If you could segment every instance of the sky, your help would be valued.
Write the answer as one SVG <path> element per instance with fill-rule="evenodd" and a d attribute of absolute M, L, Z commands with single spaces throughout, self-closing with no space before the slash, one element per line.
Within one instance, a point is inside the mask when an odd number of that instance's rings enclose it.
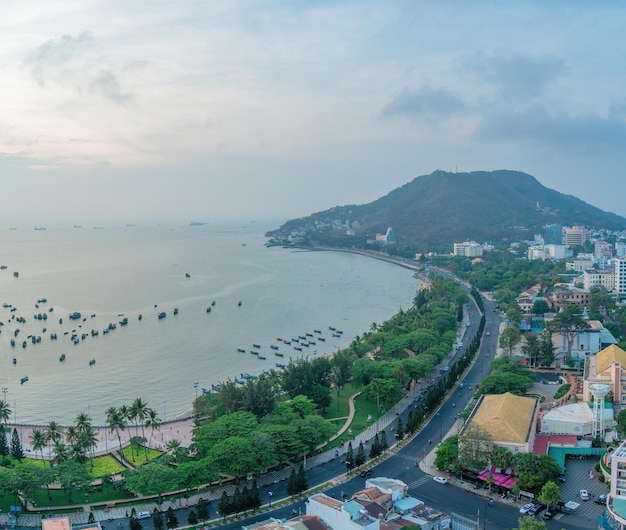
<path fill-rule="evenodd" d="M 143 222 L 168 220 L 291 219 L 340 205 L 368 203 L 419 176 L 438 170 L 462 171 L 511 169 L 533 174 L 543 185 L 580 198 L 599 208 L 626 216 L 623 181 L 626 164 L 626 5 L 616 1 L 426 1 L 156 0 L 137 2 L 122 0 L 23 0 L 4 4 L 0 21 L 0 228 L 21 223 Z"/>

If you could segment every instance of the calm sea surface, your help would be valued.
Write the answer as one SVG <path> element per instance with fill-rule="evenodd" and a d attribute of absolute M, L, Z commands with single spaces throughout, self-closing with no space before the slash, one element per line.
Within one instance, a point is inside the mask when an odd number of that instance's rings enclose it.
<path fill-rule="evenodd" d="M 168 421 L 189 409 L 196 394 L 218 382 L 246 373 L 257 374 L 292 356 L 328 354 L 347 345 L 374 322 L 382 322 L 401 309 L 409 307 L 419 283 L 409 270 L 362 256 L 338 252 L 308 252 L 265 247 L 264 231 L 275 226 L 250 225 L 158 226 L 54 228 L 38 231 L 28 228 L 0 231 L 0 264 L 8 267 L 0 272 L 0 383 L 18 423 L 72 422 L 79 412 L 89 412 L 96 424 L 103 424 L 106 407 L 127 404 L 139 396 Z M 277 337 L 289 339 L 308 333 L 326 338 L 300 352 L 278 341 Z M 343 331 L 342 338 L 332 337 L 329 325 Z M 68 315 L 76 311 L 82 314 L 81 320 L 69 320 Z M 277 345 L 284 358 L 278 358 L 270 345 Z M 102 333 L 112 322 L 117 327 L 106 334 Z M 265 360 L 249 353 L 251 349 L 258 350 Z M 72 333 L 78 334 L 79 344 L 71 342 Z M 36 320 L 37 313 L 46 314 L 47 320 Z M 160 311 L 168 313 L 165 319 L 156 318 Z M 129 318 L 126 327 L 118 324 L 125 317 Z M 42 337 L 34 344 L 29 336 Z M 21 315 L 27 322 L 15 322 Z"/>

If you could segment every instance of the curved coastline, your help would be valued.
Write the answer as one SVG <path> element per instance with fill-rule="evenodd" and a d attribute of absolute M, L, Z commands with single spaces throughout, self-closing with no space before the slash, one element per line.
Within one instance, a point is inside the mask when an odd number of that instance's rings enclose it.
<path fill-rule="evenodd" d="M 168 441 L 175 439 L 185 443 L 190 443 L 192 438 L 193 424 L 193 409 L 189 409 L 180 413 L 173 420 L 163 421 L 160 428 L 155 430 L 156 436 L 152 437 L 150 447 L 159 450 L 165 450 Z M 330 247 L 292 247 L 299 250 L 316 252 L 335 251 L 360 255 L 400 266 L 404 268 L 416 271 L 421 271 L 422 267 L 408 262 L 400 258 L 394 258 L 386 254 L 356 249 L 346 249 Z M 93 425 L 94 430 L 98 438 L 95 454 L 100 455 L 106 454 L 116 450 L 119 446 L 116 435 L 103 425 Z M 30 436 L 34 429 L 45 429 L 46 425 L 42 424 L 20 423 L 7 423 L 11 430 L 17 427 L 25 452 L 31 458 L 41 457 L 33 451 L 29 444 Z M 418 277 L 421 283 L 419 289 L 423 288 L 428 279 L 424 276 Z M 127 439 L 121 446 L 130 445 Z M 334 352 L 330 351 L 326 356 L 332 356 Z M 66 429 L 69 425 L 63 425 L 62 429 Z M 133 427 L 129 425 L 129 433 Z"/>

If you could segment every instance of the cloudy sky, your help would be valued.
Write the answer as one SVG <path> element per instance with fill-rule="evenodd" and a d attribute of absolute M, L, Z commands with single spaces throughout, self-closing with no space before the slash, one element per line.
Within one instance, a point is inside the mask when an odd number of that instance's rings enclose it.
<path fill-rule="evenodd" d="M 624 173 L 626 165 L 626 8 L 622 2 L 562 1 L 408 1 L 178 0 L 129 1 L 125 0 L 24 0 L 5 3 L 0 21 L 0 228 L 20 221 L 37 223 L 105 221 L 253 219 L 290 219 L 337 205 L 366 203 L 421 175 L 440 170 L 518 169 L 534 175 L 545 186 L 580 197 L 598 207 L 626 216 Z"/>

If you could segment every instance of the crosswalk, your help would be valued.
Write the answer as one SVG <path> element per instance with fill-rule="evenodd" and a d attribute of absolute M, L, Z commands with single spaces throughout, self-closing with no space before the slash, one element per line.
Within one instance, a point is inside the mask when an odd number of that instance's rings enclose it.
<path fill-rule="evenodd" d="M 414 489 L 416 489 L 428 483 L 432 482 L 432 477 L 430 476 L 423 476 L 411 482 L 407 485 L 409 489 L 409 490 Z"/>

